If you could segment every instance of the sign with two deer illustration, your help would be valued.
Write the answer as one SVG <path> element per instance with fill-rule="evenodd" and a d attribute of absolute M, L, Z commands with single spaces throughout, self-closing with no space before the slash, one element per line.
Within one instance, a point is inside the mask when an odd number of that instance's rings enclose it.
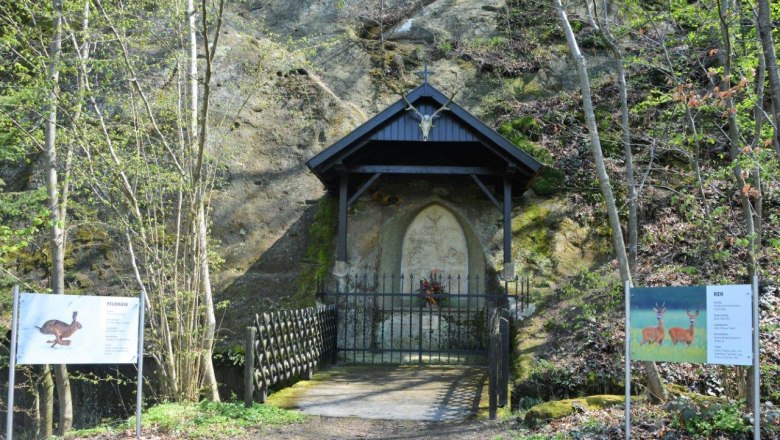
<path fill-rule="evenodd" d="M 752 365 L 752 328 L 751 285 L 729 285 L 722 286 L 668 287 L 632 288 L 630 294 L 630 355 L 632 360 L 704 363 L 735 365 Z"/>
<path fill-rule="evenodd" d="M 56 295 L 21 293 L 19 301 L 19 311 L 17 339 L 18 343 L 16 360 L 18 364 L 73 364 L 136 363 L 138 355 L 139 298 L 127 297 L 107 297 L 68 295 Z"/>

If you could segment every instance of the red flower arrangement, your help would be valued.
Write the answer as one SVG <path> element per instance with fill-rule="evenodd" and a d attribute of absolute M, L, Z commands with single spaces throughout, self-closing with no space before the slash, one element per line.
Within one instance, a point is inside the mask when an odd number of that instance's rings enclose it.
<path fill-rule="evenodd" d="M 430 282 L 426 279 L 422 279 L 420 283 L 420 291 L 423 304 L 432 305 L 442 304 L 444 300 L 439 295 L 446 293 L 442 284 L 442 283 L 434 278 L 434 282 Z"/>

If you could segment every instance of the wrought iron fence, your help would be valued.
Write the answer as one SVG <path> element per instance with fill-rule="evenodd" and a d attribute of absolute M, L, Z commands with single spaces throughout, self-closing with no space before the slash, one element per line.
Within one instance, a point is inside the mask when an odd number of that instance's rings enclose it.
<path fill-rule="evenodd" d="M 314 369 L 324 363 L 334 361 L 336 353 L 337 305 L 330 305 L 304 309 L 280 311 L 256 315 L 254 326 L 247 327 L 247 339 L 245 381 L 245 403 L 249 406 L 254 399 L 264 402 L 270 387 L 297 377 L 310 379 Z"/>
<path fill-rule="evenodd" d="M 530 294 L 530 279 L 526 277 L 500 282 L 477 276 L 466 277 L 432 273 L 425 277 L 407 276 L 386 276 L 350 275 L 332 292 L 319 291 L 320 300 L 336 304 L 338 311 L 337 353 L 339 361 L 364 364 L 385 363 L 477 364 L 483 365 L 487 362 L 488 334 L 488 314 L 491 307 L 510 308 L 510 301 L 521 311 L 528 305 Z"/>

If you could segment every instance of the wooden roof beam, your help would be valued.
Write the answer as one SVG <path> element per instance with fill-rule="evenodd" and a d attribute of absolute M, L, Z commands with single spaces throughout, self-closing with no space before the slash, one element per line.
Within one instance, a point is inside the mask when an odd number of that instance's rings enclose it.
<path fill-rule="evenodd" d="M 442 166 L 401 165 L 359 165 L 348 168 L 350 173 L 369 174 L 381 173 L 386 174 L 412 174 L 435 175 L 472 175 L 495 176 L 503 176 L 503 171 L 487 167 Z"/>

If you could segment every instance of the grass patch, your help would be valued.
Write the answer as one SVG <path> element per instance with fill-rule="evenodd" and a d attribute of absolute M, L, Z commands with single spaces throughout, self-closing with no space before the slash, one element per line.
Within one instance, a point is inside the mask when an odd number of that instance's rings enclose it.
<path fill-rule="evenodd" d="M 145 430 L 150 429 L 183 438 L 222 438 L 238 436 L 246 433 L 248 429 L 279 425 L 287 425 L 302 422 L 306 416 L 298 412 L 284 410 L 268 405 L 255 403 L 251 408 L 245 408 L 242 402 L 212 402 L 205 401 L 198 403 L 164 403 L 149 408 L 142 414 L 142 423 Z M 134 429 L 136 417 L 132 418 L 116 427 L 104 426 L 70 432 L 67 437 L 83 437 Z"/>

